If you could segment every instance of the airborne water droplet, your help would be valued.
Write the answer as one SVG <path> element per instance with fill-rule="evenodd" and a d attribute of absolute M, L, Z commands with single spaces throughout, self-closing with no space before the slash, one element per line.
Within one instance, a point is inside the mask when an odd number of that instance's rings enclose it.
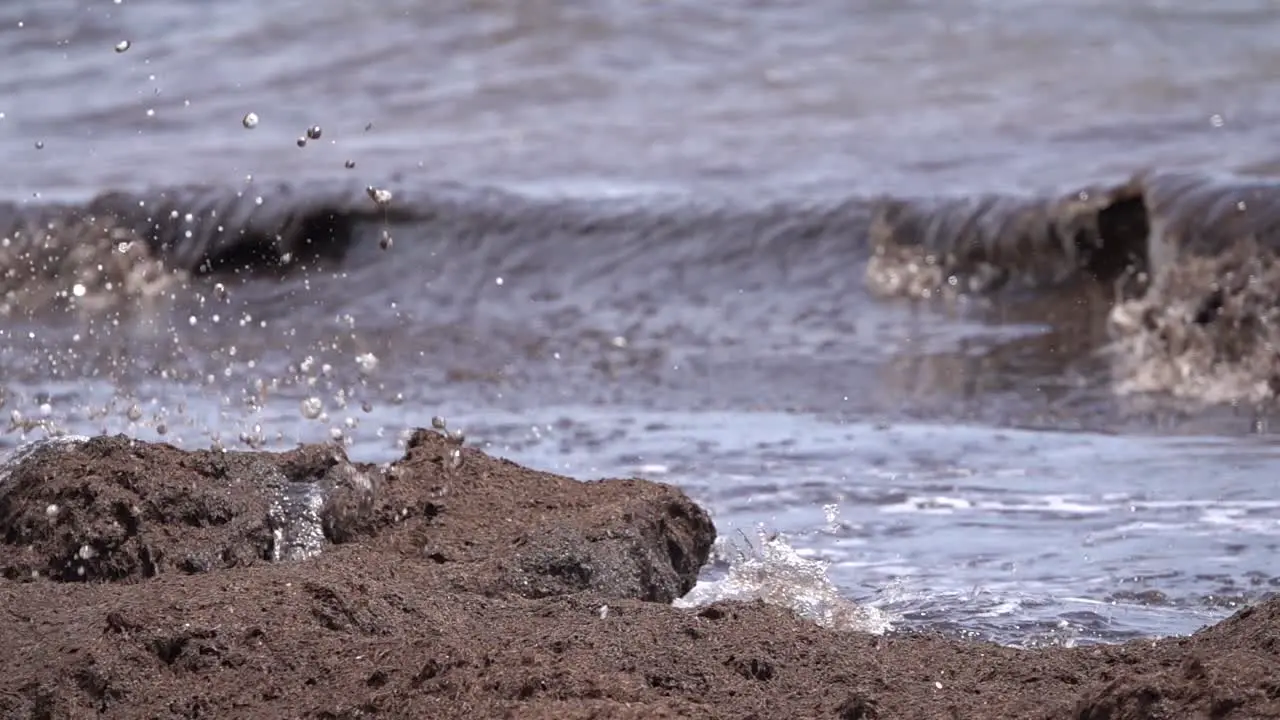
<path fill-rule="evenodd" d="M 438 416 L 434 416 L 431 421 L 432 427 L 437 430 L 445 430 L 447 427 L 447 422 L 444 417 Z"/>
<path fill-rule="evenodd" d="M 312 140 L 317 140 L 321 138 L 322 134 L 322 129 L 318 124 L 307 129 L 306 133 L 306 137 Z"/>
<path fill-rule="evenodd" d="M 311 420 L 317 419 L 321 415 L 323 408 L 322 401 L 316 397 L 309 397 L 301 402 L 300 409 L 304 418 Z"/>
<path fill-rule="evenodd" d="M 351 169 L 355 168 L 355 162 L 349 159 L 344 162 L 346 169 Z"/>
<path fill-rule="evenodd" d="M 305 136 L 301 136 L 297 139 L 296 143 L 299 148 L 304 148 L 307 144 L 307 139 Z"/>
<path fill-rule="evenodd" d="M 40 150 L 44 148 L 44 142 L 42 141 L 36 141 L 35 144 L 35 149 Z"/>
<path fill-rule="evenodd" d="M 119 53 L 123 53 L 130 49 L 131 45 L 131 42 L 127 40 L 122 40 L 115 45 L 115 52 Z"/>
<path fill-rule="evenodd" d="M 372 353 L 365 353 L 356 357 L 357 364 L 361 372 L 367 374 L 374 372 L 378 366 L 378 358 Z"/>
<path fill-rule="evenodd" d="M 394 245 L 394 240 L 386 229 L 384 229 L 379 241 L 379 245 L 382 250 L 388 250 Z"/>
<path fill-rule="evenodd" d="M 366 191 L 370 198 L 379 206 L 387 206 L 391 201 L 393 196 L 391 191 L 373 186 L 367 186 Z"/>
<path fill-rule="evenodd" d="M 247 129 L 254 129 L 259 123 L 259 116 L 253 112 L 249 112 L 243 117 L 242 122 L 243 126 Z"/>

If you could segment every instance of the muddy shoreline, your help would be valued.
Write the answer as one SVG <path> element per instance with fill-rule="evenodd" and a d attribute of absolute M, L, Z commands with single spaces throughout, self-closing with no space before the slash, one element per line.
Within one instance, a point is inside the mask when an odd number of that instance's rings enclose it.
<path fill-rule="evenodd" d="M 189 452 L 117 436 L 49 444 L 0 470 L 1 613 L 0 714 L 6 718 L 280 717 L 783 718 L 1280 718 L 1280 600 L 1259 604 L 1190 637 L 1083 648 L 1022 650 L 928 634 L 871 635 L 830 630 L 764 603 L 721 603 L 685 611 L 668 603 L 691 588 L 716 536 L 710 517 L 675 487 L 637 480 L 578 481 L 537 472 L 459 445 L 433 430 L 416 432 L 401 460 L 380 467 L 350 462 L 336 446 L 307 446 L 285 453 Z M 318 502 L 289 509 L 278 501 L 301 487 L 316 487 Z"/>

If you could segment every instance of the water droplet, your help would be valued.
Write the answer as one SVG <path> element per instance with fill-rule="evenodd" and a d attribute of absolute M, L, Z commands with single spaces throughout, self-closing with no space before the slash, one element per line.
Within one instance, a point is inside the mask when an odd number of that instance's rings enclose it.
<path fill-rule="evenodd" d="M 136 422 L 142 418 L 142 410 L 136 405 L 131 405 L 127 412 L 127 418 L 132 422 Z"/>
<path fill-rule="evenodd" d="M 456 429 L 448 433 L 449 440 L 456 444 L 461 445 L 465 443 L 465 433 L 460 429 Z"/>
<path fill-rule="evenodd" d="M 297 139 L 296 143 L 299 148 L 304 148 L 307 144 L 307 139 L 305 136 L 301 136 Z"/>
<path fill-rule="evenodd" d="M 357 364 L 361 372 L 366 374 L 374 372 L 377 368 L 379 360 L 373 353 L 365 353 L 356 357 Z"/>
<path fill-rule="evenodd" d="M 306 133 L 306 137 L 311 140 L 317 140 L 321 138 L 322 134 L 322 129 L 318 124 L 307 129 Z"/>
<path fill-rule="evenodd" d="M 461 451 L 456 448 L 449 451 L 449 462 L 451 469 L 457 469 L 461 464 L 462 460 Z"/>
<path fill-rule="evenodd" d="M 330 436 L 332 440 L 337 441 L 341 441 L 343 438 L 343 432 L 341 428 L 337 427 L 332 427 L 330 430 Z"/>
<path fill-rule="evenodd" d="M 316 397 L 309 397 L 301 402 L 300 409 L 304 418 L 311 420 L 317 419 L 321 414 L 323 410 L 323 405 L 320 399 Z"/>
<path fill-rule="evenodd" d="M 44 142 L 42 141 L 36 141 L 35 144 L 35 149 L 40 150 L 44 148 Z"/>
<path fill-rule="evenodd" d="M 115 45 L 115 52 L 119 53 L 123 53 L 130 49 L 131 45 L 131 42 L 127 40 L 122 40 Z"/>
<path fill-rule="evenodd" d="M 347 159 L 344 164 L 346 169 L 351 169 L 355 168 L 355 164 L 354 160 Z"/>
<path fill-rule="evenodd" d="M 388 250 L 394 245 L 394 241 L 388 230 L 384 229 L 382 232 L 379 242 L 380 249 L 384 250 Z"/>
<path fill-rule="evenodd" d="M 437 430 L 445 430 L 447 427 L 447 422 L 444 417 L 438 416 L 434 416 L 431 421 L 432 427 Z"/>
<path fill-rule="evenodd" d="M 259 123 L 259 116 L 253 112 L 249 112 L 242 118 L 242 125 L 247 129 L 251 129 L 256 128 Z"/>
<path fill-rule="evenodd" d="M 368 196 L 379 206 L 387 206 L 391 201 L 393 196 L 390 190 L 368 186 L 366 189 Z"/>
<path fill-rule="evenodd" d="M 84 285 L 80 283 L 75 283 L 72 288 L 72 295 L 78 298 L 83 297 L 86 293 L 86 289 Z"/>
<path fill-rule="evenodd" d="M 362 408 L 363 412 L 368 413 L 372 412 L 373 408 L 372 404 L 368 401 L 364 401 L 362 404 Z"/>

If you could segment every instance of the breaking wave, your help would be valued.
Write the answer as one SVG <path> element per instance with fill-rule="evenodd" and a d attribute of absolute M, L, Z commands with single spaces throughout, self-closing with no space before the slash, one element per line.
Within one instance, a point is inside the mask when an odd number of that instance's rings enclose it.
<path fill-rule="evenodd" d="M 932 299 L 1031 291 L 1081 282 L 1106 284 L 1116 290 L 1110 326 L 1117 391 L 1166 393 L 1209 401 L 1271 399 L 1280 389 L 1280 365 L 1272 336 L 1274 252 L 1280 237 L 1280 182 L 1267 179 L 1145 171 L 1122 183 L 1089 187 L 1056 196 L 989 195 L 949 198 L 852 198 L 841 202 L 779 201 L 765 203 L 697 202 L 678 198 L 620 199 L 546 199 L 489 189 L 444 185 L 415 192 L 397 190 L 389 204 L 371 189 L 347 184 L 247 185 L 241 188 L 188 186 L 144 192 L 107 192 L 82 205 L 0 205 L 0 316 L 37 316 L 59 305 L 90 309 L 167 292 L 205 276 L 282 276 L 323 266 L 375 261 L 393 236 L 410 247 L 437 244 L 509 271 L 548 275 L 561 271 L 599 279 L 647 276 L 647 291 L 661 293 L 663 278 L 695 286 L 705 274 L 766 287 L 776 280 L 828 287 L 849 296 L 863 288 L 882 298 Z"/>
<path fill-rule="evenodd" d="M 1163 393 L 1207 403 L 1271 401 L 1280 391 L 1280 355 L 1277 351 L 1276 248 L 1280 241 L 1280 183 L 1274 180 L 1175 173 L 1143 173 L 1118 186 L 1083 189 L 1059 198 L 986 197 L 913 202 L 897 200 L 883 203 L 877 210 L 871 229 L 872 256 L 866 274 L 873 293 L 929 298 L 1010 288 L 1036 288 L 1082 278 L 1114 284 L 1116 301 L 1107 320 L 1112 343 L 1102 351 L 1111 357 L 1118 393 Z"/>

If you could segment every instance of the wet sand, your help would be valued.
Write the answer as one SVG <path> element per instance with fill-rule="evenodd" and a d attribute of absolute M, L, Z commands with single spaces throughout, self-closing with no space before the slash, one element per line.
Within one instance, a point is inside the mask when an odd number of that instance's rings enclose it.
<path fill-rule="evenodd" d="M 1081 648 L 1022 650 L 922 633 L 867 634 L 829 630 L 764 603 L 721 603 L 679 610 L 668 603 L 691 588 L 716 536 L 710 517 L 677 488 L 643 480 L 571 481 L 488 456 L 432 431 L 416 431 L 402 459 L 381 467 L 349 462 L 337 446 L 306 446 L 284 453 L 189 452 L 121 437 L 53 442 L 15 461 L 0 481 L 1 583 L 0 711 L 12 718 L 110 717 L 761 718 L 1280 718 L 1279 600 L 1260 604 L 1190 637 Z M 317 502 L 289 505 L 311 489 Z"/>

